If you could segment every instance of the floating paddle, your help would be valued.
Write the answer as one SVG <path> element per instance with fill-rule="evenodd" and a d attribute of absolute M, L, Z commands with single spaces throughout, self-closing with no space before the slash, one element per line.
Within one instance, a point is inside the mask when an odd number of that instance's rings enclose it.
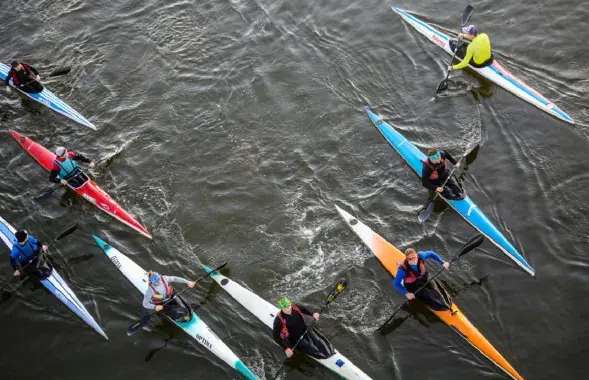
<path fill-rule="evenodd" d="M 428 219 L 432 212 L 434 208 L 435 201 L 440 194 L 441 193 L 436 192 L 435 196 L 424 205 L 418 212 L 418 219 L 420 223 L 424 222 Z M 478 154 L 479 144 L 472 148 L 468 150 L 461 156 L 456 165 L 452 169 L 444 182 L 440 187 L 444 188 L 452 176 L 463 159 L 470 155 L 472 153 Z M 467 162 L 469 161 L 467 158 Z"/>
<path fill-rule="evenodd" d="M 331 291 L 324 304 L 318 313 L 320 314 L 326 309 L 328 305 L 332 302 L 343 292 L 347 285 L 345 279 L 341 279 L 333 290 Z M 310 330 L 314 324 L 316 320 L 313 320 L 309 325 L 305 331 L 299 338 L 295 344 L 292 348 L 293 352 L 304 337 L 305 337 Z M 279 369 L 276 374 L 273 378 L 275 380 L 279 376 L 283 369 L 288 358 L 287 356 L 283 361 Z"/>
<path fill-rule="evenodd" d="M 52 246 L 58 241 L 74 232 L 78 228 L 78 224 L 79 223 L 75 222 L 66 227 L 49 245 L 48 243 L 47 249 L 48 249 Z M 31 259 L 27 264 L 22 267 L 19 271 L 22 271 L 30 265 L 34 260 L 35 259 Z M 14 276 L 8 280 L 0 289 L 1 292 L 10 282 L 15 276 Z M 39 257 L 45 252 L 41 251 L 39 255 Z"/>
<path fill-rule="evenodd" d="M 461 23 L 461 29 L 466 26 L 471 16 L 475 9 L 469 4 L 465 9 L 462 16 Z M 446 78 L 437 86 L 436 94 L 448 88 L 449 77 L 451 69 L 448 68 Z M 449 65 L 452 65 L 461 39 L 459 38 L 451 60 Z"/>
<path fill-rule="evenodd" d="M 484 236 L 481 234 L 477 234 L 469 239 L 462 247 L 456 256 L 451 259 L 449 263 L 453 263 L 453 262 L 482 244 L 484 240 Z M 409 300 L 410 299 L 406 299 L 394 312 L 376 331 L 380 331 L 386 327 L 386 326 Z M 416 291 L 412 293 L 417 294 L 421 291 L 433 280 L 441 274 L 445 270 L 443 269 L 439 271 L 435 275 L 428 280 L 429 281 Z"/>
<path fill-rule="evenodd" d="M 149 323 L 152 316 L 158 312 L 154 310 L 143 317 L 130 326 L 129 326 L 126 333 L 130 336 L 134 334 L 140 330 Z M 227 265 L 227 262 L 226 262 L 194 281 L 197 283 L 204 279 L 208 277 L 213 273 L 219 271 Z M 164 306 L 173 300 L 191 287 L 187 287 L 182 290 L 176 293 L 168 300 L 161 305 Z"/>

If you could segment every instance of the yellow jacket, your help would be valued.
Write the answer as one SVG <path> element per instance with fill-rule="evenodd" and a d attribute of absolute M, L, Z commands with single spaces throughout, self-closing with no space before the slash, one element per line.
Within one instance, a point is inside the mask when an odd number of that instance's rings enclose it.
<path fill-rule="evenodd" d="M 462 69 L 468 66 L 468 65 L 472 58 L 476 64 L 482 64 L 487 60 L 491 58 L 491 47 L 490 40 L 487 34 L 483 33 L 477 35 L 468 46 L 466 52 L 464 59 L 459 63 L 451 67 L 455 70 Z"/>

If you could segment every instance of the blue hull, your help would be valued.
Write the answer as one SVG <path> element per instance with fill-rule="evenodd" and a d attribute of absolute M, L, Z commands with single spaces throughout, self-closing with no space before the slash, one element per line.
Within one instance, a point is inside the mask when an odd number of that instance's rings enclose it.
<path fill-rule="evenodd" d="M 447 203 L 469 223 L 491 241 L 519 266 L 534 277 L 534 270 L 512 245 L 467 195 L 463 200 L 448 200 L 444 198 Z M 407 162 L 416 173 L 421 177 L 422 161 L 426 159 L 425 154 L 398 132 L 390 125 L 384 121 L 370 110 L 367 107 L 365 110 L 372 122 L 389 143 Z"/>

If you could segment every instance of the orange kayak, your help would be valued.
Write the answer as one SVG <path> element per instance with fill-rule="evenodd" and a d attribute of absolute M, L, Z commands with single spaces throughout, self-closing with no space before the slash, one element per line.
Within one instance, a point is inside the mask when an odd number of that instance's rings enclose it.
<path fill-rule="evenodd" d="M 441 311 L 429 310 L 455 331 L 497 366 L 513 379 L 523 380 L 522 376 L 516 371 L 466 317 L 460 310 L 456 304 L 451 302 L 448 295 L 442 294 L 451 303 L 451 310 Z M 346 222 L 347 224 L 370 249 L 382 264 L 393 277 L 396 275 L 398 267 L 405 259 L 405 255 L 398 249 L 353 216 L 335 205 L 338 212 Z"/>

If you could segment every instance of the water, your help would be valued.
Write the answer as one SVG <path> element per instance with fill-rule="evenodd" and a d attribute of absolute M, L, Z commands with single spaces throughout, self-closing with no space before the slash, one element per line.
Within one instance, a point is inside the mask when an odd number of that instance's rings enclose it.
<path fill-rule="evenodd" d="M 338 278 L 347 277 L 349 287 L 317 324 L 340 351 L 373 378 L 500 379 L 503 374 L 446 326 L 427 313 L 401 314 L 403 323 L 384 337 L 373 332 L 403 299 L 391 287 L 391 278 L 337 215 L 332 203 L 343 206 L 396 246 L 434 249 L 449 258 L 475 231 L 450 210 L 428 223 L 426 234 L 413 215 L 427 197 L 414 174 L 372 126 L 362 109 L 369 106 L 421 147 L 435 144 L 458 154 L 480 139 L 482 147 L 468 182 L 469 194 L 536 269 L 537 280 L 527 275 L 489 243 L 461 260 L 443 280 L 459 294 L 454 298 L 471 321 L 527 380 L 582 376 L 587 369 L 586 360 L 589 310 L 581 302 L 589 290 L 586 187 L 589 108 L 586 103 L 589 69 L 585 39 L 589 13 L 583 3 L 560 0 L 475 4 L 474 22 L 490 34 L 496 56 L 508 68 L 576 118 L 576 126 L 568 126 L 492 85 L 477 99 L 469 89 L 431 100 L 449 59 L 390 11 L 389 3 L 374 0 L 329 2 L 213 1 L 204 4 L 184 1 L 15 1 L 3 3 L 1 61 L 20 58 L 47 73 L 62 66 L 74 67 L 69 77 L 46 78 L 45 85 L 98 126 L 96 133 L 42 107 L 24 106 L 14 94 L 2 96 L 0 216 L 48 241 L 73 219 L 82 227 L 54 250 L 56 266 L 112 339 L 108 344 L 42 289 L 31 292 L 27 283 L 3 302 L 0 313 L 2 344 L 0 367 L 3 379 L 100 379 L 104 378 L 237 379 L 239 375 L 168 322 L 154 321 L 147 330 L 128 338 L 124 329 L 142 314 L 140 296 L 93 243 L 92 233 L 101 236 L 146 268 L 192 278 L 202 275 L 200 263 L 214 266 L 227 260 L 234 278 L 271 302 L 284 295 L 317 309 Z M 92 172 L 98 184 L 154 234 L 151 242 L 79 198 L 60 192 L 40 203 L 32 200 L 47 184 L 47 176 L 10 136 L 7 129 L 15 129 L 51 149 L 62 144 L 94 158 L 112 157 Z M 195 303 L 211 291 L 211 298 L 198 313 L 258 375 L 271 378 L 283 356 L 265 327 L 223 292 L 206 284 L 186 296 Z M 464 3 L 453 1 L 420 3 L 406 2 L 395 4 L 446 30 L 456 30 Z M 297 360 L 287 379 L 336 378 L 328 371 L 308 360 Z M 461 83 L 477 88 L 486 85 L 477 77 L 461 72 Z M 171 334 L 169 345 L 144 362 L 150 350 L 161 346 Z M 5 259 L 2 279 L 9 279 L 11 268 Z"/>

